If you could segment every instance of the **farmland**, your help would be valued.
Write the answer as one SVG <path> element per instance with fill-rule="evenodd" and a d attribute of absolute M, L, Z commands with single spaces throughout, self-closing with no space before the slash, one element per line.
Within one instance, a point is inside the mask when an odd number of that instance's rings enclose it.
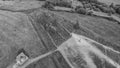
<path fill-rule="evenodd" d="M 14 7 L 12 6 L 14 5 L 1 6 L 0 15 L 0 68 L 13 68 L 13 67 L 16 63 L 16 57 L 18 54 L 19 50 L 23 49 L 29 56 L 27 61 L 22 65 L 17 67 L 18 68 L 120 68 L 120 57 L 119 59 L 120 53 L 120 26 L 117 21 L 112 20 L 97 16 L 92 15 L 82 14 L 76 12 L 72 12 L 61 10 L 63 11 L 57 11 L 51 10 L 41 7 L 44 2 L 44 1 L 40 2 L 37 1 L 33 2 L 28 2 L 28 4 L 26 4 L 27 2 L 16 3 Z M 76 22 L 78 28 L 75 28 Z"/>

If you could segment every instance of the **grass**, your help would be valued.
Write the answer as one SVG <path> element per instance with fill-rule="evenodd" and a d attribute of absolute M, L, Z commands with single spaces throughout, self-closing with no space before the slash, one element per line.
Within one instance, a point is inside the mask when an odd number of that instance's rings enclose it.
<path fill-rule="evenodd" d="M 15 34 L 15 35 L 19 37 L 11 37 L 10 34 L 15 33 L 11 31 L 13 30 L 12 29 L 13 28 L 5 27 L 7 29 L 7 28 L 11 29 L 11 30 L 8 30 L 9 32 L 8 34 L 7 31 L 4 31 L 8 37 L 3 35 L 0 35 L 6 37 L 3 39 L 7 45 L 6 46 L 10 45 L 11 49 L 9 52 L 11 53 L 6 56 L 5 56 L 0 64 L 1 66 L 2 64 L 1 68 L 6 68 L 7 65 L 14 60 L 15 54 L 16 53 L 12 53 L 17 51 L 14 47 L 12 48 L 11 46 L 14 46 L 25 47 L 25 48 L 29 53 L 32 56 L 30 57 L 34 57 L 44 53 L 45 51 L 46 53 L 46 49 L 50 50 L 54 47 L 53 44 L 53 42 L 52 44 L 50 38 L 47 34 L 47 30 L 46 32 L 40 25 L 46 22 L 47 23 L 58 23 L 62 25 L 71 32 L 73 32 L 77 33 L 81 35 L 83 35 L 96 41 L 101 43 L 114 49 L 120 51 L 120 25 L 119 25 L 115 22 L 107 20 L 102 18 L 91 16 L 87 16 L 74 13 L 60 12 L 53 11 L 45 12 L 47 11 L 42 11 L 42 9 L 40 9 L 40 11 L 38 10 L 34 12 L 33 13 L 33 19 L 36 21 L 32 23 L 35 24 L 34 28 L 36 29 L 37 35 L 34 30 L 28 22 L 28 20 L 20 24 L 23 25 L 27 25 L 27 27 L 23 27 L 30 30 L 27 30 L 29 31 L 25 33 L 23 32 L 19 32 L 23 30 L 23 29 L 24 28 L 15 27 L 18 28 L 18 33 Z M 61 41 L 61 36 L 58 34 L 59 33 L 66 38 L 70 37 L 71 36 L 65 37 L 68 33 L 60 26 L 58 27 L 54 27 L 57 28 L 59 31 L 55 34 L 51 34 L 51 32 L 48 32 L 51 36 L 55 42 L 59 47 L 60 43 L 61 43 L 65 41 L 63 40 Z M 73 26 L 76 22 L 76 20 L 78 20 L 80 25 L 80 29 L 79 30 L 75 30 L 73 27 Z M 56 59 L 55 61 L 57 62 L 61 62 L 58 64 L 62 64 L 63 68 L 64 66 L 65 65 L 61 63 L 63 62 L 62 60 L 64 59 L 58 58 L 59 60 Z M 44 14 L 42 17 L 43 12 L 48 13 L 46 14 L 52 16 L 50 17 L 44 17 Z M 17 38 L 20 37 L 21 40 L 18 40 L 16 41 L 12 38 Z M 23 37 L 21 36 L 25 36 L 27 37 L 26 39 Z M 42 62 L 39 64 L 43 64 L 46 62 Z M 39 35 L 40 39 L 39 41 L 38 37 Z M 56 19 L 58 21 L 53 21 Z M 7 56 L 8 56 L 9 59 L 7 59 Z M 9 42 L 6 40 L 10 40 Z M 0 30 L 4 30 L 2 29 L 0 29 Z M 59 38 L 57 37 L 58 35 L 59 37 Z M 7 63 L 5 62 L 8 61 Z M 18 24 L 17 26 L 19 26 Z M 12 25 L 11 27 L 13 27 Z M 32 13 L 31 14 L 32 16 Z M 17 25 L 17 22 L 16 23 Z M 40 37 L 41 36 L 43 37 Z"/>
<path fill-rule="evenodd" d="M 113 0 L 115 1 L 111 0 L 107 1 L 109 0 L 97 0 L 104 3 L 105 3 L 109 5 L 112 3 L 116 4 L 120 4 L 120 0 Z"/>
<path fill-rule="evenodd" d="M 54 11 L 50 11 L 45 13 L 48 15 L 50 15 L 50 17 L 44 17 L 44 15 L 40 17 L 44 18 L 41 20 L 41 24 L 43 21 L 43 23 L 47 22 L 46 23 L 54 22 L 58 23 L 62 25 L 68 30 L 71 32 L 74 32 L 81 35 L 85 36 L 94 40 L 98 42 L 114 49 L 118 51 L 120 51 L 120 45 L 119 47 L 120 43 L 119 44 L 120 40 L 120 30 L 119 32 L 120 28 L 119 25 L 115 22 L 114 21 L 110 21 L 106 19 L 92 16 L 79 15 L 75 13 L 59 12 Z M 76 20 L 78 20 L 80 25 L 80 29 L 79 30 L 75 30 L 73 27 L 73 26 L 76 22 Z M 55 27 L 59 30 L 61 28 Z M 58 21 L 54 21 L 55 18 Z M 55 37 L 51 37 L 54 38 L 56 41 Z M 53 35 L 54 36 L 52 33 L 51 36 Z M 55 35 L 58 36 L 60 35 Z M 61 31 L 63 31 L 62 29 Z M 59 33 L 61 33 L 60 31 Z"/>
<path fill-rule="evenodd" d="M 41 68 L 39 67 L 44 68 L 70 68 L 70 67 L 66 62 L 65 60 L 60 53 L 61 52 L 56 51 L 58 52 L 53 53 L 53 54 L 46 57 L 32 64 L 25 68 Z"/>
<path fill-rule="evenodd" d="M 81 35 L 83 35 L 92 39 L 105 45 L 111 47 L 116 50 L 120 51 L 120 42 L 119 44 L 120 40 L 120 30 L 119 32 L 120 28 L 120 24 L 119 26 L 116 22 L 113 21 L 110 21 L 106 19 L 101 18 L 92 16 L 79 15 L 75 13 L 71 14 L 73 13 L 59 12 L 52 12 L 59 16 L 60 14 L 60 16 L 65 18 L 66 19 L 70 21 L 69 23 L 65 23 L 65 22 L 61 24 L 67 24 L 69 25 L 71 23 L 75 24 L 76 22 L 76 20 L 78 20 L 80 25 L 80 29 L 75 31 L 77 33 Z M 67 25 L 66 28 L 67 28 L 69 29 Z M 71 26 L 70 28 L 72 28 Z"/>

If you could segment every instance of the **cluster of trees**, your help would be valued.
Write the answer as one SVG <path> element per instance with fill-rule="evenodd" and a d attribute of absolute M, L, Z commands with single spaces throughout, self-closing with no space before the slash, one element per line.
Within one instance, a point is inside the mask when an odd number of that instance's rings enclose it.
<path fill-rule="evenodd" d="M 92 0 L 94 1 L 84 1 L 82 2 L 84 6 L 85 9 L 88 8 L 91 10 L 91 9 L 95 11 L 107 13 L 113 13 L 114 15 L 115 11 L 112 7 L 111 7 L 108 5 L 104 3 L 102 3 L 96 0 Z"/>
<path fill-rule="evenodd" d="M 75 10 L 75 12 L 82 14 L 90 14 L 93 12 L 87 12 L 90 10 L 94 10 L 95 11 L 107 13 L 111 14 L 118 13 L 120 14 L 120 5 L 118 6 L 114 6 L 113 3 L 110 5 L 108 5 L 104 3 L 102 3 L 97 0 L 77 0 L 83 4 L 83 6 L 78 6 L 74 8 Z M 58 6 L 72 8 L 72 1 L 68 0 L 47 0 L 44 6 L 43 4 L 43 7 L 50 9 L 54 9 L 54 6 Z"/>
<path fill-rule="evenodd" d="M 120 14 L 120 5 L 113 5 L 112 7 L 115 9 L 116 13 Z"/>
<path fill-rule="evenodd" d="M 48 1 L 46 1 L 44 5 L 41 6 L 45 8 L 52 10 L 53 8 L 54 10 L 54 5 Z"/>
<path fill-rule="evenodd" d="M 116 8 L 116 11 L 119 15 L 120 13 L 120 6 L 117 10 Z"/>
<path fill-rule="evenodd" d="M 71 1 L 69 0 L 46 0 L 46 2 L 49 2 L 55 6 L 67 7 L 71 7 Z"/>

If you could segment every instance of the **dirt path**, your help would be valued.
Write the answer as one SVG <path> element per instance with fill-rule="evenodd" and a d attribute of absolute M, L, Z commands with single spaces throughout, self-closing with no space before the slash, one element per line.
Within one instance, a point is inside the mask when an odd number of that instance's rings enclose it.
<path fill-rule="evenodd" d="M 108 62 L 106 63 L 109 63 L 113 66 L 117 68 L 120 68 L 120 67 L 119 63 L 118 63 L 110 58 L 109 56 L 105 55 L 105 53 L 104 53 L 98 48 L 97 48 L 88 41 L 94 42 L 99 45 L 96 46 L 104 46 L 104 48 L 106 48 L 110 50 L 115 52 L 116 53 L 120 54 L 120 52 L 118 52 L 114 50 L 109 47 L 106 46 L 94 41 L 91 39 L 85 37 L 81 35 L 79 35 L 72 33 L 72 37 L 67 41 L 60 46 L 60 48 L 58 48 L 58 49 L 66 60 L 71 67 L 72 68 L 76 68 L 76 66 L 75 66 L 68 61 L 70 61 L 69 58 L 66 57 L 76 58 L 75 55 L 79 54 L 83 54 L 80 56 L 85 56 L 81 58 L 86 62 L 88 66 L 91 66 L 88 68 L 97 68 L 96 63 L 95 65 L 94 61 L 90 55 L 90 53 L 92 53 L 99 57 L 99 59 L 103 59 L 104 60 Z M 69 47 L 71 50 L 70 51 L 72 52 L 69 52 Z M 71 62 L 74 63 L 74 61 Z M 120 60 L 119 58 L 118 60 Z"/>
<path fill-rule="evenodd" d="M 66 51 L 68 47 L 72 48 L 72 49 L 77 52 L 73 52 L 77 54 L 80 53 L 81 53 L 86 57 L 81 59 L 84 59 L 88 64 L 89 66 L 90 64 L 91 68 L 96 68 L 96 66 L 93 62 L 93 61 L 89 55 L 89 52 L 91 52 L 95 54 L 100 57 L 100 58 L 105 60 L 110 63 L 114 66 L 118 68 L 120 68 L 120 65 L 111 59 L 107 56 L 103 54 L 100 50 L 89 43 L 90 42 L 86 40 L 89 40 L 93 42 L 94 42 L 96 41 L 92 40 L 81 35 L 77 35 L 73 33 L 71 35 L 73 36 L 64 43 L 67 43 L 69 44 L 67 45 L 63 43 L 61 46 L 59 46 L 56 50 L 52 51 L 49 52 L 39 56 L 35 58 L 30 59 L 22 66 L 16 68 L 24 68 L 33 63 L 38 61 L 39 60 L 44 58 L 52 54 L 57 51 L 58 51 L 62 54 L 64 58 L 71 68 L 77 68 L 74 66 L 73 65 L 68 58 L 68 52 L 66 52 Z M 106 46 L 101 44 L 97 42 L 96 43 L 100 44 L 100 46 L 105 46 L 103 47 L 110 49 L 110 48 L 109 47 L 105 47 Z M 116 53 L 120 53 L 120 52 L 114 51 L 116 50 L 111 49 L 113 51 L 118 52 Z M 74 41 L 70 39 L 75 39 L 75 41 Z M 80 42 L 76 42 L 79 40 L 80 40 Z M 77 45 L 72 45 L 75 43 Z M 77 50 L 76 48 L 77 46 Z"/>
<path fill-rule="evenodd" d="M 92 52 L 99 56 L 101 59 L 103 58 L 108 62 L 112 64 L 112 65 L 117 67 L 118 68 L 120 67 L 120 65 L 116 63 L 116 62 L 112 60 L 107 56 L 103 54 L 100 50 L 96 48 L 92 45 L 89 43 L 89 41 L 94 42 L 100 45 L 101 46 L 102 46 L 107 49 L 109 49 L 117 53 L 120 53 L 120 52 L 117 51 L 111 48 L 104 45 L 93 40 L 81 35 L 77 35 L 73 33 L 71 33 L 72 37 L 69 39 L 67 40 L 70 40 L 72 38 L 76 39 L 76 43 L 77 41 L 77 40 L 81 39 L 81 40 L 80 44 L 79 42 L 77 43 L 80 48 L 79 51 L 79 53 L 81 53 L 87 58 L 83 58 L 88 64 L 89 65 L 94 68 L 96 68 L 96 65 L 94 64 L 92 59 L 90 58 L 89 53 L 90 52 Z M 58 47 L 57 48 L 57 49 L 53 51 L 51 51 L 45 54 L 39 56 L 35 58 L 31 59 L 21 67 L 17 67 L 20 68 L 24 68 L 31 64 L 32 63 L 44 58 L 57 51 L 58 51 L 62 54 L 64 58 L 71 68 L 75 68 L 75 65 L 74 67 L 68 58 L 67 53 L 65 51 L 66 45 L 62 45 Z M 75 46 L 70 46 L 71 48 Z M 63 29 L 65 29 L 69 32 L 66 28 Z M 71 41 L 68 42 L 71 43 Z M 73 43 L 75 42 L 73 41 L 72 41 Z M 81 49 L 82 48 L 84 49 Z M 91 61 L 88 61 L 89 60 Z"/>
<path fill-rule="evenodd" d="M 51 51 L 42 55 L 38 56 L 39 57 L 29 59 L 24 65 L 16 67 L 19 68 L 25 68 L 29 65 L 33 63 L 38 61 L 39 60 L 44 58 L 52 54 L 58 50 L 53 50 L 55 51 Z M 12 67 L 16 64 L 13 64 L 7 67 L 8 68 L 14 68 Z"/>
<path fill-rule="evenodd" d="M 94 42 L 100 45 L 100 46 L 104 46 L 104 48 L 109 49 L 115 52 L 120 53 L 120 52 L 117 51 L 112 49 L 113 48 L 108 47 L 93 40 L 81 35 L 76 35 L 73 33 L 71 33 L 72 37 L 66 41 L 63 43 L 63 44 L 67 42 L 68 41 L 68 43 L 73 44 L 71 43 L 75 43 L 77 42 L 77 45 L 75 45 L 75 46 L 80 47 L 78 51 L 80 53 L 82 53 L 85 57 L 86 58 L 82 58 L 90 65 L 93 65 L 90 67 L 95 68 L 97 67 L 95 66 L 92 59 L 90 58 L 89 53 L 90 52 L 92 52 L 99 56 L 100 58 L 104 58 L 106 60 L 110 63 L 118 68 L 120 68 L 120 65 L 115 62 L 112 60 L 107 56 L 103 54 L 100 50 L 96 48 L 92 45 L 89 43 L 89 41 Z M 67 53 L 65 51 L 65 47 L 67 49 L 66 45 L 59 45 L 61 46 L 57 47 L 57 49 L 53 51 L 51 51 L 42 55 L 39 56 L 35 58 L 30 59 L 22 66 L 16 68 L 25 68 L 31 64 L 40 60 L 41 59 L 42 59 L 52 54 L 57 51 L 59 51 L 62 55 L 71 68 L 76 68 L 76 67 L 72 65 L 72 64 L 68 58 Z M 75 42 L 73 41 L 69 41 L 71 38 L 74 38 L 75 40 Z M 64 29 L 69 33 L 70 33 L 69 30 L 68 30 L 63 26 Z M 77 39 L 81 39 L 82 42 L 78 42 L 77 41 L 79 40 Z M 73 45 L 68 47 L 70 47 L 70 48 L 74 47 Z M 9 67 L 7 68 L 11 68 L 13 67 Z M 73 50 L 77 51 L 76 49 Z M 88 48 L 89 47 L 91 48 Z M 82 48 L 84 49 L 81 49 Z M 89 60 L 91 61 L 88 61 Z M 114 64 L 115 63 L 117 64 Z"/>

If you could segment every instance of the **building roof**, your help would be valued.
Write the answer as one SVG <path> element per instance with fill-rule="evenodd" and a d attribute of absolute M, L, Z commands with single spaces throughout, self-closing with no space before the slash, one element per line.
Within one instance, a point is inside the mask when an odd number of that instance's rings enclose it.
<path fill-rule="evenodd" d="M 28 57 L 30 56 L 28 54 L 22 47 L 17 53 L 18 56 L 19 54 L 23 53 Z"/>

